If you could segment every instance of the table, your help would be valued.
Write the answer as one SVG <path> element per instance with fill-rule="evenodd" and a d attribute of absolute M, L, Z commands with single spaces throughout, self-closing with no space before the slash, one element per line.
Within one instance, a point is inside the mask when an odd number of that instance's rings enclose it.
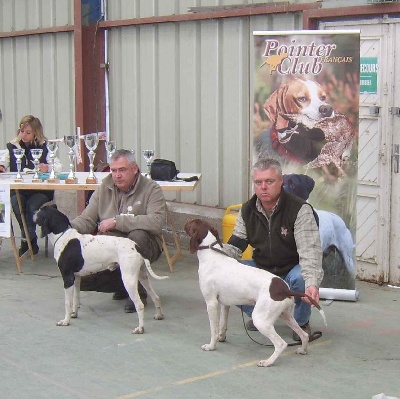
<path fill-rule="evenodd" d="M 17 199 L 21 210 L 21 203 L 18 190 L 64 190 L 91 191 L 96 189 L 100 184 L 103 178 L 110 174 L 107 172 L 96 172 L 95 175 L 98 179 L 98 183 L 92 184 L 87 184 L 86 179 L 89 172 L 75 172 L 78 182 L 73 184 L 66 184 L 63 179 L 58 183 L 50 183 L 46 181 L 39 183 L 32 183 L 33 174 L 27 174 L 23 175 L 24 182 L 15 182 L 15 173 L 0 174 L 0 183 L 10 183 L 10 189 L 16 190 Z M 169 181 L 157 181 L 163 191 L 194 191 L 201 179 L 201 173 L 179 173 L 178 178 L 179 179 L 197 176 L 198 180 L 189 182 L 181 180 Z M 162 238 L 162 246 L 171 272 L 173 272 L 173 267 L 176 261 L 182 258 L 183 254 L 175 229 L 172 218 L 167 207 L 166 211 L 167 223 L 171 228 L 172 233 L 176 250 L 175 254 L 171 255 L 163 235 Z M 20 258 L 17 250 L 13 230 L 11 228 L 11 239 L 13 250 L 17 265 L 18 271 L 22 272 L 21 260 L 25 257 Z M 30 239 L 27 240 L 29 249 L 28 253 L 33 261 L 35 258 L 31 246 Z M 27 238 L 29 237 L 23 212 L 21 212 L 25 233 Z"/>

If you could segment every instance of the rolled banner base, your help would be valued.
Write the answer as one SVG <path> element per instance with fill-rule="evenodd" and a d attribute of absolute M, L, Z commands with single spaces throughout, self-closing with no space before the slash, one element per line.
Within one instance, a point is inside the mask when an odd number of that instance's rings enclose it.
<path fill-rule="evenodd" d="M 355 290 L 338 289 L 330 288 L 324 288 L 320 287 L 319 289 L 319 293 L 320 299 L 336 300 L 349 301 L 357 301 L 359 297 L 359 291 Z"/>

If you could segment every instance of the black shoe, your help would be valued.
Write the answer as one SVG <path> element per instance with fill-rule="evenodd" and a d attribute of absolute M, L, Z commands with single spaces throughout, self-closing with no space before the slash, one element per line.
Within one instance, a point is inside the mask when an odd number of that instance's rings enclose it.
<path fill-rule="evenodd" d="M 115 292 L 112 297 L 113 300 L 121 300 L 129 298 L 129 294 L 125 291 L 123 291 Z"/>
<path fill-rule="evenodd" d="M 23 240 L 22 242 L 21 240 L 21 244 L 20 247 L 18 251 L 19 257 L 21 257 L 26 253 L 27 253 L 29 249 L 27 241 Z"/>
<path fill-rule="evenodd" d="M 39 250 L 39 248 L 37 242 L 37 238 L 35 238 L 31 240 L 31 244 L 33 253 L 34 255 L 38 254 Z"/>
<path fill-rule="evenodd" d="M 135 313 L 136 311 L 135 305 L 134 305 L 133 301 L 129 298 L 125 306 L 125 313 Z M 147 298 L 141 297 L 141 299 L 145 307 L 147 304 Z"/>
<path fill-rule="evenodd" d="M 258 331 L 258 330 L 255 326 L 251 318 L 246 324 L 246 329 L 249 331 Z"/>
<path fill-rule="evenodd" d="M 310 338 L 311 336 L 311 329 L 309 322 L 302 326 L 300 326 L 302 330 L 306 332 Z M 298 334 L 294 331 L 293 332 L 293 340 L 297 342 L 301 341 L 301 339 Z"/>

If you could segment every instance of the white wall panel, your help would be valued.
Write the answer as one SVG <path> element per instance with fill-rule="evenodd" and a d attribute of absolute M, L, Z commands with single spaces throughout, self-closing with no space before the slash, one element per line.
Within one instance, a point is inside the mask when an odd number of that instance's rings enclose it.
<path fill-rule="evenodd" d="M 38 117 L 43 124 L 45 135 L 49 138 L 59 138 L 74 131 L 75 117 L 75 107 L 73 45 L 73 33 L 55 33 L 12 38 L 6 38 L 0 39 L 0 108 L 3 114 L 3 121 L 0 125 L 0 148 L 4 148 L 7 142 L 15 136 L 19 121 L 24 115 L 32 114 Z M 67 152 L 61 147 L 59 153 L 64 164 L 67 165 Z"/>
<path fill-rule="evenodd" d="M 73 0 L 0 0 L 0 31 L 3 32 L 29 30 L 56 26 L 73 25 Z"/>

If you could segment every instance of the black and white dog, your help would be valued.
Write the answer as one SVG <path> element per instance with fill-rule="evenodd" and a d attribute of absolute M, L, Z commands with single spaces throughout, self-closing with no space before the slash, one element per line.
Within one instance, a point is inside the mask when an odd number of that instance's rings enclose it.
<path fill-rule="evenodd" d="M 135 334 L 142 334 L 144 330 L 144 306 L 138 293 L 138 280 L 141 283 L 151 297 L 156 309 L 155 320 L 163 320 L 163 315 L 159 296 L 155 292 L 150 283 L 148 273 L 155 279 L 165 279 L 169 276 L 160 277 L 156 275 L 151 268 L 149 260 L 142 257 L 138 251 L 136 245 L 131 239 L 102 235 L 81 234 L 71 227 L 68 218 L 54 206 L 47 206 L 40 209 L 35 215 L 34 220 L 41 228 L 43 237 L 47 235 L 54 247 L 54 257 L 56 261 L 64 282 L 65 298 L 65 317 L 56 324 L 64 327 L 70 324 L 70 319 L 78 316 L 80 286 L 81 277 L 107 269 L 112 270 L 119 266 L 121 271 L 122 279 L 125 287 L 135 305 L 140 325 L 131 332 Z"/>

